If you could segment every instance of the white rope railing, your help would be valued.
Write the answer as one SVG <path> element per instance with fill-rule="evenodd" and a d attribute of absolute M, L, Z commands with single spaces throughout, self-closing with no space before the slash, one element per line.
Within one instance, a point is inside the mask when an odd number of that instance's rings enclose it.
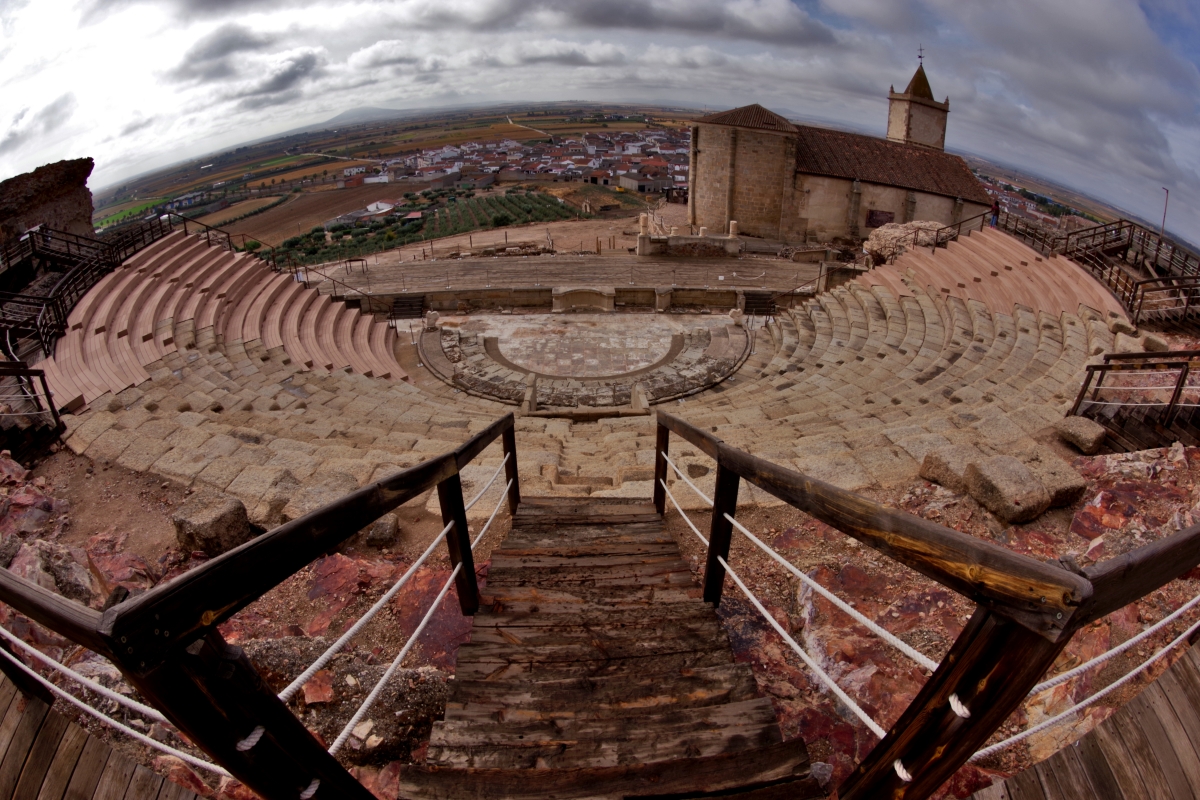
<path fill-rule="evenodd" d="M 714 506 L 714 501 L 704 493 L 683 473 L 665 453 L 662 453 L 664 459 L 671 467 L 678 476 L 683 481 L 700 497 L 710 506 Z"/>
<path fill-rule="evenodd" d="M 376 616 L 381 609 L 393 598 L 408 581 L 416 571 L 428 558 L 452 528 L 454 523 L 450 522 L 442 530 L 424 552 L 378 601 L 315 661 L 277 696 L 286 703 L 319 671 L 324 668 L 335 655 Z"/>
<path fill-rule="evenodd" d="M 168 720 L 157 710 L 105 687 L 101 684 L 88 678 L 53 659 L 17 637 L 5 628 L 0 627 L 0 635 L 52 669 L 101 696 L 128 708 L 157 722 L 170 724 Z"/>
<path fill-rule="evenodd" d="M 708 547 L 708 541 L 690 519 L 683 510 L 671 491 L 666 484 L 661 478 L 660 481 L 666 494 L 671 500 L 683 519 L 704 545 Z"/>
<path fill-rule="evenodd" d="M 0 649 L 0 654 L 57 696 L 103 723 L 154 749 L 175 757 L 195 767 L 223 776 L 230 775 L 224 768 L 158 741 L 106 715 L 57 686 L 20 661 L 17 657 L 6 650 Z"/>
<path fill-rule="evenodd" d="M 765 553 L 804 583 L 893 647 L 930 672 L 935 671 L 939 664 L 918 651 L 874 622 L 798 569 L 763 542 L 729 514 L 724 514 L 725 518 Z M 714 505 L 713 501 L 697 488 L 663 452 L 663 457 L 679 477 L 687 483 L 710 506 Z M 700 533 L 686 516 L 672 494 L 670 499 L 699 537 Z M 669 496 L 670 492 L 663 481 L 663 487 Z"/>
<path fill-rule="evenodd" d="M 1030 691 L 1030 695 L 1036 694 L 1059 685 L 1127 651 L 1173 622 L 1189 610 L 1200 603 L 1200 594 L 1177 610 L 1149 628 L 1116 647 L 1070 670 L 1038 684 Z"/>
<path fill-rule="evenodd" d="M 363 702 L 327 751 L 334 756 L 349 738 L 353 730 L 370 709 L 407 654 L 416 642 L 437 609 L 462 568 L 461 562 L 454 569 L 418 626 Z"/>
<path fill-rule="evenodd" d="M 971 757 L 971 761 L 982 759 L 1001 751 L 1033 735 L 1059 724 L 1076 712 L 1089 706 L 1127 683 L 1154 663 L 1159 660 L 1167 653 L 1200 629 L 1200 621 L 1197 622 L 1130 672 L 1121 678 L 1068 709 L 1042 722 L 1037 725 L 996 744 L 980 750 Z"/>
<path fill-rule="evenodd" d="M 465 510 L 472 508 L 484 495 L 492 485 L 501 472 L 505 467 L 511 455 L 506 453 L 504 459 L 491 478 L 483 488 L 470 502 L 465 505 Z"/>
<path fill-rule="evenodd" d="M 329 748 L 331 756 L 337 753 L 349 738 L 352 732 L 376 701 L 386 685 L 417 641 L 438 608 L 462 568 L 461 561 L 454 569 L 417 627 L 358 709 Z M 511 489 L 511 479 L 488 520 L 471 544 L 472 552 L 484 536 L 507 498 L 507 489 Z"/>
<path fill-rule="evenodd" d="M 913 648 L 852 607 L 790 563 L 754 535 L 744 526 L 730 515 L 725 513 L 725 518 L 729 521 L 761 550 L 781 565 L 796 577 L 823 597 L 912 660 L 931 672 L 937 669 L 939 664 Z"/>

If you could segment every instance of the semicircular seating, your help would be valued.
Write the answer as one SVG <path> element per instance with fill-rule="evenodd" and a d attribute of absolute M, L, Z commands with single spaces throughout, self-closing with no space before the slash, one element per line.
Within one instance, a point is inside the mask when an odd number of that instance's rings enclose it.
<path fill-rule="evenodd" d="M 353 370 L 366 375 L 403 380 L 408 378 L 393 357 L 395 332 L 382 322 L 296 283 L 291 276 L 274 273 L 260 259 L 208 246 L 202 239 L 175 232 L 142 251 L 100 281 L 69 315 L 67 334 L 58 343 L 55 356 L 42 364 L 59 407 L 77 409 L 108 393 L 115 394 L 148 381 L 156 362 L 181 348 L 209 351 L 216 348 L 258 356 L 281 348 L 295 364 L 327 370 Z"/>

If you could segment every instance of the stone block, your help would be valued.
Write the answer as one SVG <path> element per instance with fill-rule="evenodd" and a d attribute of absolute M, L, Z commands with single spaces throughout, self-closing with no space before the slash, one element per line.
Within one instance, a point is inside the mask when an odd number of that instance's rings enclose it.
<path fill-rule="evenodd" d="M 1108 327 L 1111 332 L 1118 335 L 1132 335 L 1136 333 L 1136 328 L 1127 320 L 1122 317 L 1114 317 L 1109 318 Z"/>
<path fill-rule="evenodd" d="M 983 454 L 974 446 L 967 444 L 960 444 L 941 447 L 927 452 L 922 461 L 919 473 L 920 477 L 934 482 L 958 494 L 968 494 L 966 476 L 968 467 L 984 459 Z"/>
<path fill-rule="evenodd" d="M 394 546 L 399 540 L 400 532 L 398 516 L 394 513 L 387 513 L 363 529 L 363 540 L 367 545 L 381 548 Z"/>
<path fill-rule="evenodd" d="M 902 447 L 893 445 L 888 447 L 879 447 L 854 451 L 854 457 L 866 470 L 876 482 L 882 485 L 893 485 L 905 483 L 911 480 L 918 472 L 918 464 Z"/>
<path fill-rule="evenodd" d="M 322 475 L 319 479 L 301 486 L 293 495 L 281 512 L 281 522 L 285 523 L 298 518 L 340 499 L 346 495 L 358 490 L 359 486 L 357 480 L 349 474 L 332 472 Z"/>
<path fill-rule="evenodd" d="M 150 466 L 153 472 L 164 477 L 179 481 L 187 486 L 214 458 L 194 449 L 185 447 L 177 447 L 168 451 Z"/>
<path fill-rule="evenodd" d="M 1107 434 L 1106 429 L 1098 423 L 1084 417 L 1071 416 L 1063 419 L 1054 425 L 1054 429 L 1061 439 L 1073 445 L 1083 453 L 1089 455 L 1097 453 L 1102 445 Z"/>
<path fill-rule="evenodd" d="M 1152 352 L 1166 352 L 1170 350 L 1170 346 L 1166 339 L 1157 335 L 1151 334 L 1147 334 L 1142 340 L 1145 351 Z"/>
<path fill-rule="evenodd" d="M 157 439 L 138 436 L 121 454 L 117 459 L 116 464 L 136 472 L 146 472 L 162 456 L 171 449 L 165 442 Z"/>
<path fill-rule="evenodd" d="M 1013 456 L 999 455 L 968 464 L 965 473 L 965 481 L 969 495 L 998 517 L 1008 523 L 1028 522 L 1038 517 L 1050 506 L 1051 496 L 1042 483 L 1032 471 Z"/>
<path fill-rule="evenodd" d="M 200 550 L 213 556 L 219 555 L 251 539 L 254 535 L 244 504 L 236 498 L 221 494 L 201 492 L 189 498 L 171 517 L 180 546 L 186 551 Z"/>
<path fill-rule="evenodd" d="M 846 490 L 853 491 L 871 486 L 873 480 L 860 463 L 847 450 L 842 453 L 834 452 L 821 455 L 811 455 L 795 459 L 795 465 L 800 472 L 811 478 L 825 482 Z"/>
<path fill-rule="evenodd" d="M 250 521 L 259 527 L 268 528 L 280 524 L 282 511 L 300 485 L 290 471 L 282 467 L 258 466 L 247 466 L 226 488 L 226 493 L 239 497 L 247 507 Z"/>
<path fill-rule="evenodd" d="M 1022 454 L 1018 457 L 1040 481 L 1050 496 L 1050 506 L 1055 508 L 1069 506 L 1078 501 L 1087 490 L 1087 482 L 1071 465 L 1045 446 L 1039 445 L 1030 452 Z"/>
<path fill-rule="evenodd" d="M 1141 340 L 1129 335 L 1122 333 L 1118 333 L 1115 338 L 1113 350 L 1117 353 L 1130 353 L 1143 352 L 1144 348 Z"/>

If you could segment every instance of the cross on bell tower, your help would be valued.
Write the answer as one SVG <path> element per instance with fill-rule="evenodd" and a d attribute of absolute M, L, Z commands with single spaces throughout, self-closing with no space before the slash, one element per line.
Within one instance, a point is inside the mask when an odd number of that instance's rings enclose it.
<path fill-rule="evenodd" d="M 949 100 L 940 103 L 935 100 L 923 67 L 924 48 L 922 43 L 918 49 L 919 66 L 904 92 L 898 93 L 893 90 L 889 94 L 888 140 L 942 150 L 944 146 L 947 116 L 949 111 Z"/>

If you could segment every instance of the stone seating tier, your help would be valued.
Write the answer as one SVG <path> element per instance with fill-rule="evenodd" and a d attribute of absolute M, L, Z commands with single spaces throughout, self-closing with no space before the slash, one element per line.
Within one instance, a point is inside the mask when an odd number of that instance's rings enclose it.
<path fill-rule="evenodd" d="M 175 232 L 142 251 L 100 281 L 70 313 L 66 335 L 58 343 L 55 357 L 42 363 L 59 407 L 77 409 L 108 393 L 117 393 L 150 380 L 148 366 L 181 348 L 213 349 L 238 345 L 250 353 L 282 347 L 296 364 L 340 370 L 350 368 L 365 375 L 403 380 L 407 377 L 394 358 L 395 331 L 378 322 L 268 269 L 259 259 L 209 246 L 199 238 Z"/>

